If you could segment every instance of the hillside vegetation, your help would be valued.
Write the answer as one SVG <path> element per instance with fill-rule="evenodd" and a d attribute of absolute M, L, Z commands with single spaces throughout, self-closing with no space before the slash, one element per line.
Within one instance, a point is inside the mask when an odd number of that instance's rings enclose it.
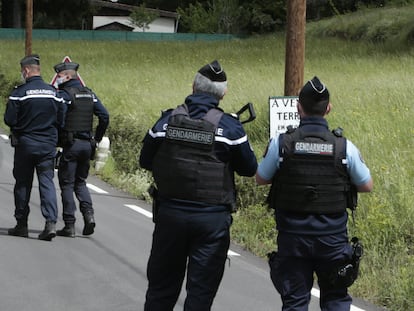
<path fill-rule="evenodd" d="M 341 15 L 316 22 L 308 23 L 307 28 L 307 35 L 311 37 L 332 37 L 341 38 L 346 40 L 372 42 L 384 45 L 389 50 L 394 50 L 411 46 L 414 46 L 414 4 L 401 7 L 385 7 L 374 9 L 361 9 L 351 14 Z"/>
<path fill-rule="evenodd" d="M 334 110 L 327 118 L 332 128 L 340 126 L 345 130 L 344 135 L 357 145 L 372 173 L 375 185 L 373 193 L 361 195 L 355 222 L 350 221 L 350 234 L 359 236 L 365 246 L 360 278 L 350 289 L 352 294 L 394 311 L 414 310 L 414 226 L 414 199 L 412 195 L 414 182 L 413 123 L 414 114 L 413 95 L 414 50 L 412 42 L 413 25 L 408 22 L 401 27 L 402 15 L 408 21 L 414 22 L 414 6 L 410 5 L 399 9 L 384 8 L 338 17 L 309 24 L 306 46 L 305 79 L 311 79 L 315 74 L 328 85 Z M 111 113 L 111 122 L 108 134 L 111 140 L 112 157 L 100 174 L 103 179 L 141 198 L 148 198 L 146 191 L 151 181 L 149 173 L 139 169 L 137 162 L 142 140 L 146 132 L 159 116 L 161 110 L 179 105 L 190 92 L 195 72 L 207 62 L 219 59 L 227 73 L 229 81 L 229 92 L 220 105 L 228 112 L 233 112 L 249 101 L 255 104 L 257 119 L 245 127 L 259 161 L 265 149 L 269 136 L 269 120 L 268 97 L 283 95 L 284 81 L 285 38 L 283 34 L 222 42 L 131 42 L 33 41 L 33 51 L 41 55 L 42 75 L 47 82 L 53 78 L 53 66 L 67 55 L 81 64 L 79 72 L 86 84 L 96 92 Z M 232 234 L 234 241 L 262 257 L 275 248 L 275 233 L 273 215 L 264 204 L 268 188 L 256 186 L 252 178 L 237 178 L 239 211 L 235 213 Z M 18 81 L 20 74 L 18 63 L 24 52 L 24 41 L 1 40 L 0 45 L 0 89 L 3 109 L 11 86 Z M 368 34 L 376 32 L 372 28 L 362 36 L 350 35 L 358 21 L 374 27 L 374 20 L 379 25 L 390 24 L 382 32 L 397 34 L 393 36 L 384 36 L 381 43 Z"/>

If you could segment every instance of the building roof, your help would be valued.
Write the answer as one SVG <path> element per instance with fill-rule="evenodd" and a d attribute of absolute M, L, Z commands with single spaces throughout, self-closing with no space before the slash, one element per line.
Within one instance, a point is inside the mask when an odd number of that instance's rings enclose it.
<path fill-rule="evenodd" d="M 119 30 L 128 31 L 132 31 L 134 28 L 118 22 L 116 21 L 114 21 L 114 22 L 100 26 L 95 28 L 95 30 Z"/>
<path fill-rule="evenodd" d="M 111 2 L 110 1 L 94 0 L 90 0 L 90 3 L 95 6 L 99 8 L 105 8 L 120 11 L 124 11 L 125 15 L 129 15 L 129 13 L 133 11 L 137 6 Z M 175 12 L 168 11 L 155 9 L 147 8 L 148 12 L 153 12 L 157 14 L 161 17 L 167 17 L 177 19 L 179 18 L 179 14 Z"/>

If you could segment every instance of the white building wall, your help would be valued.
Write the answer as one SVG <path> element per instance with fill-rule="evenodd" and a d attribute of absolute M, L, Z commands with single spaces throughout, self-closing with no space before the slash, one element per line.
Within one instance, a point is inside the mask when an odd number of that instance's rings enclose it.
<path fill-rule="evenodd" d="M 130 27 L 134 27 L 133 32 L 148 32 L 171 33 L 175 33 L 175 20 L 172 18 L 159 17 L 155 19 L 152 23 L 148 25 L 150 27 L 144 30 L 144 29 L 137 27 L 131 23 L 129 16 L 93 16 L 93 29 L 102 26 L 109 24 L 113 22 L 117 22 L 125 25 Z"/>

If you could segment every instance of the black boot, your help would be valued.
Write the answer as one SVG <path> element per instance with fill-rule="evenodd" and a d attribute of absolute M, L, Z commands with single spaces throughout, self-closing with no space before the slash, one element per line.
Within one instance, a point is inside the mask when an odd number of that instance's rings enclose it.
<path fill-rule="evenodd" d="M 45 225 L 45 227 L 43 231 L 39 234 L 38 239 L 40 240 L 51 241 L 56 235 L 56 225 L 54 222 L 48 221 L 47 221 Z"/>
<path fill-rule="evenodd" d="M 23 224 L 17 223 L 17 225 L 13 228 L 8 229 L 8 235 L 22 237 L 28 237 L 28 229 L 27 224 Z"/>
<path fill-rule="evenodd" d="M 75 236 L 75 227 L 74 223 L 67 223 L 61 230 L 57 230 L 56 233 L 59 236 L 70 237 L 74 238 Z"/>
<path fill-rule="evenodd" d="M 90 235 L 94 233 L 95 223 L 93 212 L 87 212 L 83 215 L 84 221 L 84 226 L 82 234 L 85 235 Z"/>

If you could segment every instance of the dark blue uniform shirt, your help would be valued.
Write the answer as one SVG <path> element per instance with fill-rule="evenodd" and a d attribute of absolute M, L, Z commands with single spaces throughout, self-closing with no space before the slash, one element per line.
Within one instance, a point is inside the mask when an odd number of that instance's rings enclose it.
<path fill-rule="evenodd" d="M 54 87 L 44 82 L 40 76 L 34 76 L 27 79 L 25 83 L 16 87 L 11 94 L 9 98 L 4 118 L 5 123 L 10 127 L 12 132 L 19 137 L 23 136 L 35 142 L 48 144 L 56 146 L 58 137 L 57 129 L 63 125 L 64 119 L 64 112 L 65 106 L 62 99 L 58 98 Z M 55 111 L 55 118 L 51 118 L 51 111 Z"/>

